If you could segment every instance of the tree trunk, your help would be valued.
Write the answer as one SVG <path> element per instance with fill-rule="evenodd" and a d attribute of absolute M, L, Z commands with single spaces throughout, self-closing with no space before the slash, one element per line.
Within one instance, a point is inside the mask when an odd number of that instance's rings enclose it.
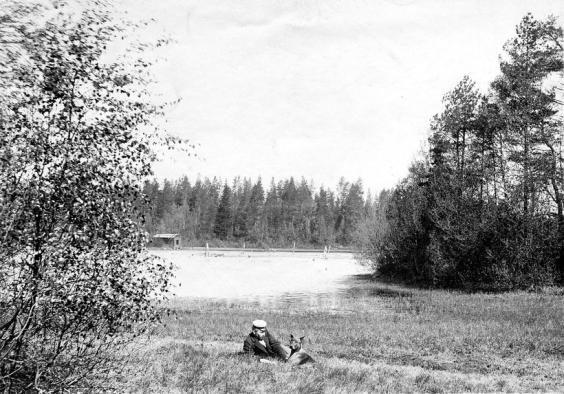
<path fill-rule="evenodd" d="M 558 183 L 559 173 L 557 164 L 561 160 L 557 160 L 556 152 L 552 144 L 547 142 L 546 144 L 549 148 L 552 154 L 552 173 L 550 177 L 551 184 L 554 192 L 554 198 L 557 208 L 557 219 L 558 239 L 559 255 L 557 263 L 557 268 L 559 272 L 559 279 L 560 283 L 564 284 L 564 204 Z M 559 153 L 558 158 L 561 157 Z"/>
<path fill-rule="evenodd" d="M 464 128 L 462 131 L 462 138 L 461 151 L 460 178 L 463 182 L 464 181 L 464 177 L 465 157 L 465 147 L 466 131 Z M 464 186 L 464 182 L 462 186 L 463 188 Z"/>
<path fill-rule="evenodd" d="M 506 181 L 505 164 L 503 156 L 504 155 L 503 146 L 503 137 L 504 136 L 500 135 L 500 162 L 501 182 L 501 186 L 502 184 L 504 198 L 507 199 L 507 192 Z"/>
<path fill-rule="evenodd" d="M 485 168 L 485 142 L 482 138 L 481 144 L 481 148 L 480 167 L 480 214 L 482 214 L 482 210 L 484 197 L 483 194 L 484 190 Z"/>
<path fill-rule="evenodd" d="M 562 197 L 559 190 L 556 179 L 552 176 L 551 181 L 553 188 L 555 197 L 555 201 L 557 206 L 557 219 L 558 237 L 559 255 L 557 265 L 559 272 L 559 279 L 560 283 L 564 283 L 564 213 Z"/>
<path fill-rule="evenodd" d="M 525 127 L 524 132 L 524 144 L 523 149 L 524 147 L 523 170 L 523 212 L 525 216 L 525 220 L 527 221 L 529 210 L 529 196 L 530 192 L 529 187 L 529 147 L 528 138 L 527 127 Z"/>

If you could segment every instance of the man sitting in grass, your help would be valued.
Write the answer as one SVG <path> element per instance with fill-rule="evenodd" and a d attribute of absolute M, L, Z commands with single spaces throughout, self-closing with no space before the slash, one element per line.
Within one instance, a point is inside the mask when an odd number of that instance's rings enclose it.
<path fill-rule="evenodd" d="M 286 352 L 278 340 L 266 330 L 266 322 L 262 320 L 255 320 L 253 323 L 251 332 L 244 341 L 243 350 L 245 353 L 257 355 L 262 358 L 277 358 L 285 361 L 288 357 Z"/>

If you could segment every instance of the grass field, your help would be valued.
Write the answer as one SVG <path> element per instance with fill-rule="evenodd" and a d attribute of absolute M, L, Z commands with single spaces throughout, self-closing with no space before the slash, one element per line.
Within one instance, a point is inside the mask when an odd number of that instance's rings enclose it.
<path fill-rule="evenodd" d="M 166 326 L 158 328 L 144 346 L 132 353 L 123 385 L 129 392 L 297 392 L 308 393 L 395 392 L 564 392 L 564 294 L 561 289 L 550 289 L 541 293 L 469 294 L 441 291 L 416 290 L 366 280 L 359 288 L 335 302 L 310 306 L 283 305 L 266 309 L 251 303 L 235 304 L 176 299 L 169 304 L 177 313 L 165 319 Z M 306 336 L 305 349 L 316 359 L 317 363 L 296 367 L 281 363 L 275 365 L 259 363 L 254 358 L 240 354 L 244 337 L 248 334 L 252 319 L 265 318 L 272 333 L 286 344 L 290 333 Z"/>

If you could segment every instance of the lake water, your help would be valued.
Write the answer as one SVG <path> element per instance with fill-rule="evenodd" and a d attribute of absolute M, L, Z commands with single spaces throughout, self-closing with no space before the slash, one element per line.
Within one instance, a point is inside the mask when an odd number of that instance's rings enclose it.
<path fill-rule="evenodd" d="M 256 252 L 234 251 L 210 251 L 210 256 L 206 257 L 202 251 L 184 250 L 157 250 L 152 252 L 174 263 L 176 267 L 174 292 L 177 297 L 204 298 L 232 302 L 242 301 L 249 302 L 258 302 L 262 304 L 287 302 L 313 304 L 329 300 L 348 289 L 357 276 L 371 272 L 368 268 L 359 264 L 351 253 L 329 253 L 325 259 L 321 253 Z"/>

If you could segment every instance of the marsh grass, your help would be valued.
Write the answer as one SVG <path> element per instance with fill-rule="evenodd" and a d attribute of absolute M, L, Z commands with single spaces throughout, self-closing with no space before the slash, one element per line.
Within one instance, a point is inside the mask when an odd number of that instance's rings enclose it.
<path fill-rule="evenodd" d="M 379 283 L 366 282 L 331 303 L 306 306 L 285 305 L 264 307 L 247 303 L 220 303 L 202 300 L 175 299 L 169 305 L 176 313 L 167 318 L 164 326 L 155 330 L 145 344 L 132 353 L 127 374 L 122 377 L 124 388 L 131 392 L 301 392 L 305 393 L 398 392 L 497 392 L 564 391 L 564 295 L 553 289 L 540 293 L 470 294 L 442 291 L 417 290 Z M 305 348 L 318 362 L 300 367 L 293 367 L 283 363 L 263 364 L 251 357 L 240 354 L 243 340 L 249 329 L 250 322 L 257 318 L 265 319 L 274 334 L 286 344 L 290 333 L 306 336 Z"/>

